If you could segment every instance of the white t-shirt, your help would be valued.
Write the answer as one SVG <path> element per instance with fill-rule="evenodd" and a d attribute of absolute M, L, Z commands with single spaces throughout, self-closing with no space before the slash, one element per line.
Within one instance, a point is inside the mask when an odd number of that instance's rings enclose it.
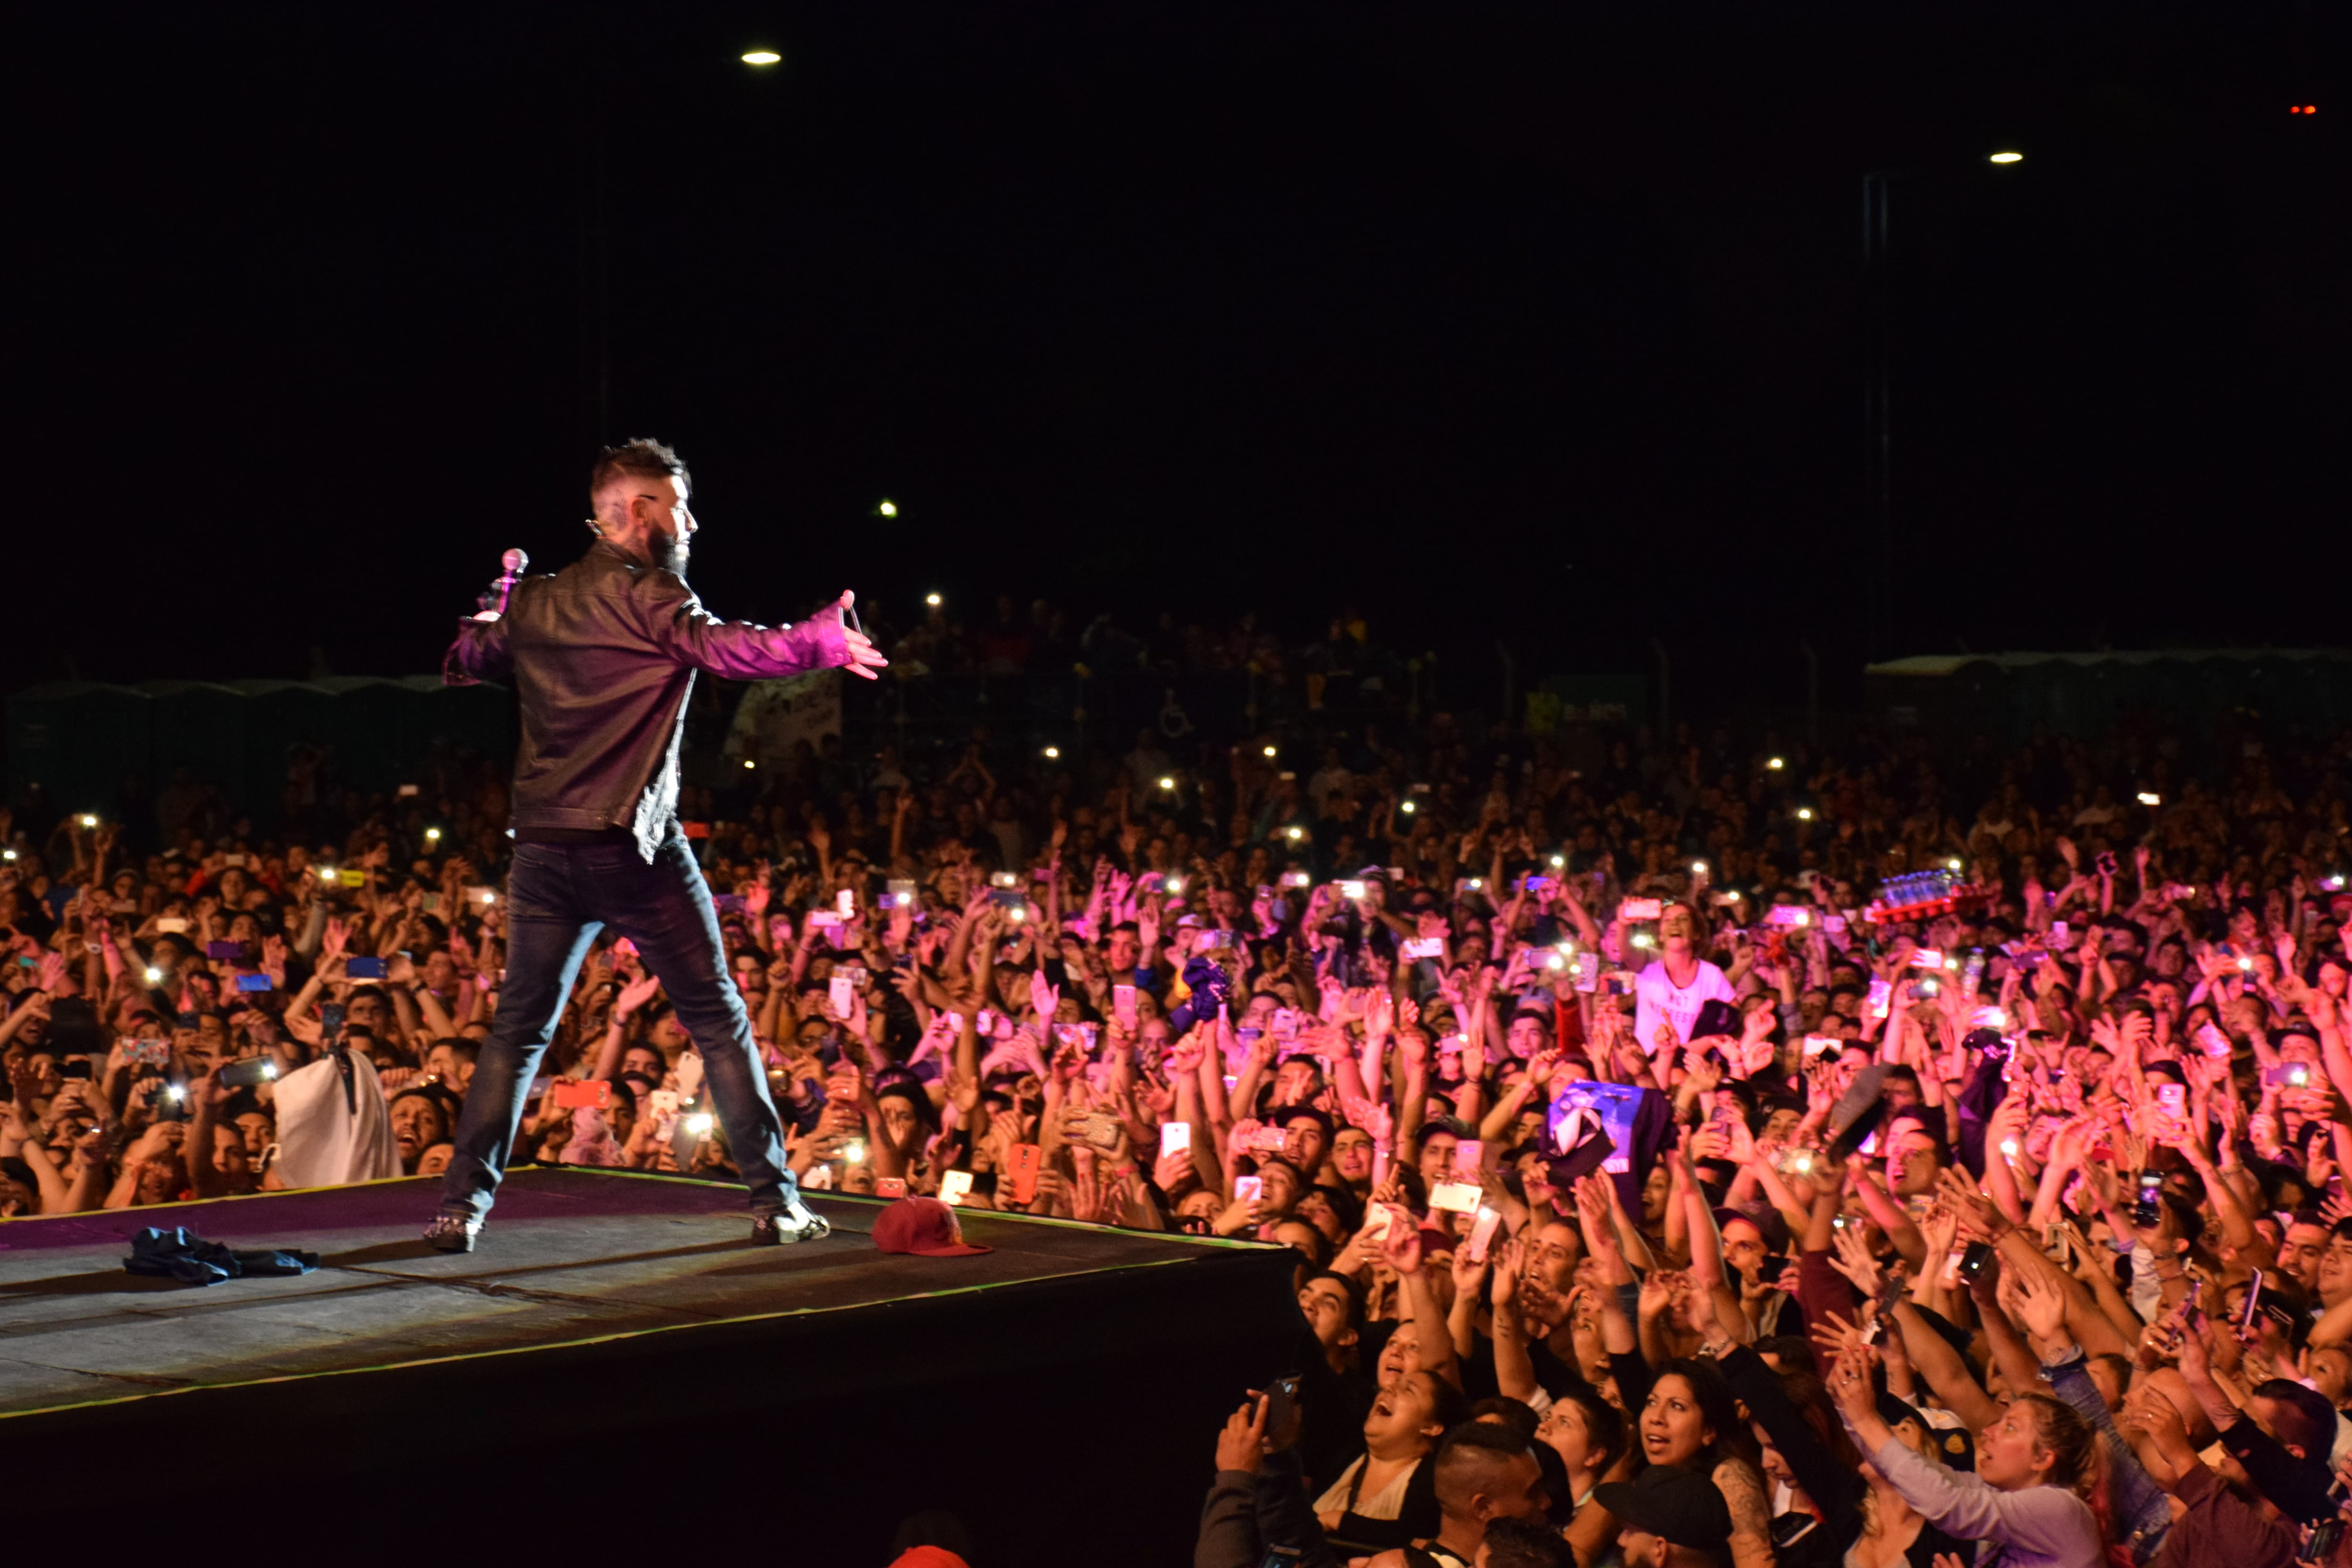
<path fill-rule="evenodd" d="M 341 1069 L 329 1054 L 276 1080 L 274 1098 L 279 1153 L 275 1170 L 287 1188 L 339 1185 L 397 1176 L 402 1174 L 384 1093 L 371 1060 L 356 1050 L 349 1058 L 353 1072 L 352 1092 L 347 1104 Z"/>
<path fill-rule="evenodd" d="M 1637 978 L 1635 1035 L 1644 1051 L 1654 1055 L 1656 1028 L 1661 1021 L 1671 1024 L 1677 1040 L 1687 1044 L 1699 1010 L 1708 1000 L 1736 1001 L 1735 991 L 1720 968 L 1701 959 L 1690 986 L 1677 989 L 1670 979 L 1662 959 L 1644 967 Z"/>

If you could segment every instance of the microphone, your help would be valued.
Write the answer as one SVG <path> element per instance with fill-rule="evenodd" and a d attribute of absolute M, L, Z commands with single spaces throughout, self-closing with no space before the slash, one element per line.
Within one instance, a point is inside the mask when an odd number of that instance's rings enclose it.
<path fill-rule="evenodd" d="M 472 618 L 478 621 L 496 621 L 506 612 L 512 587 L 530 562 L 527 552 L 520 548 L 510 548 L 502 554 L 502 574 L 478 599 L 478 612 Z"/>

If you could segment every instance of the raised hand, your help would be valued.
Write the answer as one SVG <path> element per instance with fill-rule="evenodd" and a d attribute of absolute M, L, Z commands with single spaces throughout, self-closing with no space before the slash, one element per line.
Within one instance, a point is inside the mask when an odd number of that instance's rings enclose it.
<path fill-rule="evenodd" d="M 847 618 L 855 601 L 854 591 L 845 590 L 837 601 L 847 659 L 844 667 L 852 674 L 870 680 L 878 679 L 877 669 L 887 667 L 889 661 L 878 650 L 865 633 L 847 624 Z"/>

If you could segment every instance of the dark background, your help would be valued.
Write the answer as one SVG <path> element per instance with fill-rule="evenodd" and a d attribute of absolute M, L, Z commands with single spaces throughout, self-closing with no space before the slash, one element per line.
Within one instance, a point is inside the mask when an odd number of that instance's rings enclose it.
<path fill-rule="evenodd" d="M 584 467 L 597 440 L 650 433 L 679 445 L 697 477 L 697 585 L 720 614 L 784 618 L 846 584 L 900 622 L 931 587 L 973 613 L 995 592 L 1215 620 L 1252 608 L 1299 640 L 1351 604 L 1390 646 L 1509 644 L 1526 671 L 1648 669 L 1654 635 L 1675 651 L 1677 705 L 1794 699 L 1804 637 L 1843 701 L 1866 656 L 2003 647 L 2341 643 L 2352 291 L 2343 7 L 2132 5 L 845 5 L 829 7 L 49 7 L 22 19 L 14 211 L 20 579 L 4 634 L 9 681 L 424 671 L 509 543 L 552 568 L 583 544 Z M 1865 647 L 1860 177 L 1895 170 L 1895 613 L 1879 647 Z M 787 58 L 758 72 L 736 57 L 764 44 Z"/>

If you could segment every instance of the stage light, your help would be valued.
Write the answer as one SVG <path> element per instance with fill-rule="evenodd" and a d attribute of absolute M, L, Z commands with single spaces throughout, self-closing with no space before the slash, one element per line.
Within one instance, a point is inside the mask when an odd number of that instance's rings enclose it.
<path fill-rule="evenodd" d="M 878 514 L 886 518 L 897 517 L 898 510 L 894 501 L 886 499 L 881 500 L 877 508 Z"/>
<path fill-rule="evenodd" d="M 1768 759 L 1766 765 L 1769 771 L 1781 771 L 1785 766 L 1785 762 L 1783 758 L 1777 756 Z"/>
<path fill-rule="evenodd" d="M 2137 795 L 2137 802 L 2146 806 L 2153 807 L 2161 805 L 2161 796 L 2158 793 L 2142 791 Z"/>
<path fill-rule="evenodd" d="M 2022 161 L 2023 154 L 2011 151 L 2004 151 L 1990 154 L 1989 161 L 1995 164 L 2006 165 L 2018 163 Z"/>
<path fill-rule="evenodd" d="M 428 827 L 425 832 L 425 837 L 429 842 L 437 842 L 443 835 L 439 827 Z"/>
<path fill-rule="evenodd" d="M 1277 756 L 1277 748 L 1273 745 L 1267 745 L 1263 748 L 1263 754 L 1270 760 Z"/>
<path fill-rule="evenodd" d="M 1163 776 L 1158 780 L 1158 787 L 1163 791 L 1173 791 L 1176 787 L 1176 780 L 1171 776 Z"/>
<path fill-rule="evenodd" d="M 1810 807 L 1800 807 L 1795 814 L 1800 821 L 1810 821 L 1813 819 L 1813 813 Z"/>
<path fill-rule="evenodd" d="M 1963 860 L 1958 858 L 1952 858 L 1948 862 L 1948 868 L 1957 873 L 1964 869 Z"/>
<path fill-rule="evenodd" d="M 764 49 L 756 49 L 743 54 L 740 58 L 743 63 L 757 67 L 769 67 L 780 63 L 782 58 L 779 52 Z"/>
<path fill-rule="evenodd" d="M 926 595 L 926 602 L 929 606 L 935 607 L 940 607 L 943 602 L 941 595 L 935 592 Z"/>
<path fill-rule="evenodd" d="M 1049 760 L 1058 760 L 1060 753 L 1058 747 L 1050 745 L 1044 748 L 1043 755 Z"/>

